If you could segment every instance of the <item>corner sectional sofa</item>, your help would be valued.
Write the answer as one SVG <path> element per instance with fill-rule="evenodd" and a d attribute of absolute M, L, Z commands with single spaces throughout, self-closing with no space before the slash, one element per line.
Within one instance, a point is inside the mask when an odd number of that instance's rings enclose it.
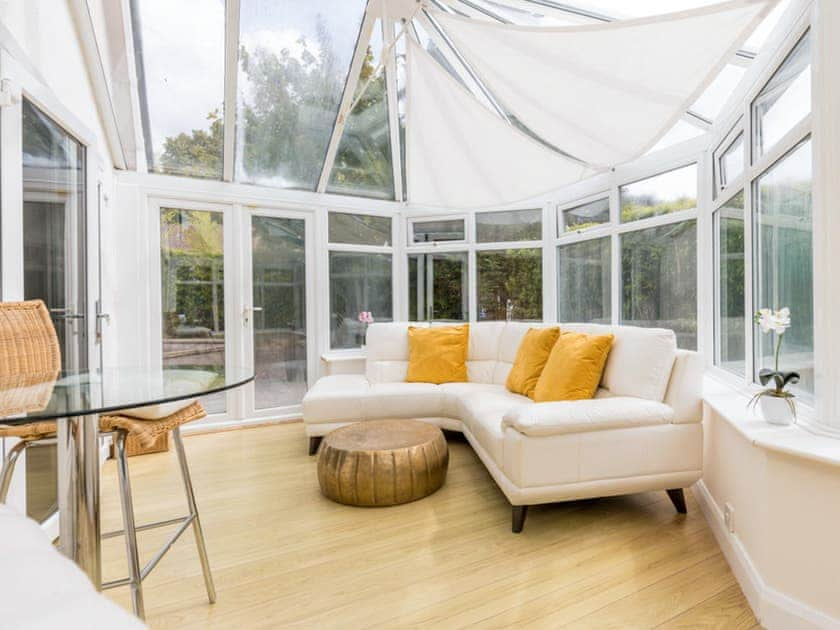
<path fill-rule="evenodd" d="M 513 532 L 521 532 L 528 505 L 666 489 L 678 512 L 686 511 L 682 489 L 696 482 L 702 475 L 702 361 L 698 353 L 677 349 L 673 330 L 590 324 L 533 324 L 514 322 L 471 323 L 467 365 L 469 382 L 437 385 L 405 382 L 408 363 L 408 326 L 428 327 L 427 323 L 374 323 L 367 331 L 366 374 L 331 375 L 319 379 L 303 398 L 303 415 L 312 455 L 323 436 L 337 427 L 370 419 L 413 418 L 463 433 L 512 506 Z M 563 330 L 595 334 L 613 333 L 614 340 L 597 393 L 592 400 L 536 403 L 505 388 L 505 382 L 523 336 L 529 328 L 557 325 Z"/>

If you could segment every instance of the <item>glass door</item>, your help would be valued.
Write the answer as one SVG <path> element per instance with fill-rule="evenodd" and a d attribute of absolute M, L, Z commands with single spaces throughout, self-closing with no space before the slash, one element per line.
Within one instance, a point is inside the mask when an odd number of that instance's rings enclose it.
<path fill-rule="evenodd" d="M 250 416 L 282 416 L 284 408 L 291 413 L 300 403 L 306 391 L 311 357 L 307 337 L 309 327 L 307 306 L 311 301 L 306 277 L 310 272 L 308 244 L 309 217 L 301 214 L 252 211 L 249 215 L 250 249 L 246 271 L 250 281 L 250 294 L 245 296 L 244 323 L 250 337 L 246 345 L 255 369 L 255 378 L 249 398 L 246 402 L 246 413 Z"/>
<path fill-rule="evenodd" d="M 409 288 L 409 319 L 417 321 L 465 321 L 469 320 L 468 307 L 468 259 L 466 251 L 446 253 L 410 254 L 408 258 Z"/>

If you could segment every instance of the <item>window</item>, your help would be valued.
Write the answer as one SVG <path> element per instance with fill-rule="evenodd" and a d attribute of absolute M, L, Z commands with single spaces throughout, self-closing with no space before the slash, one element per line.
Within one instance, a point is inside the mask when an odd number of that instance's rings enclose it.
<path fill-rule="evenodd" d="M 689 109 L 707 119 L 712 120 L 717 117 L 728 99 L 740 82 L 745 72 L 745 68 L 728 63 L 720 72 L 696 101 Z"/>
<path fill-rule="evenodd" d="M 714 220 L 717 258 L 715 308 L 715 364 L 738 375 L 745 376 L 745 358 L 746 354 L 745 333 L 745 264 L 744 193 L 741 191 L 715 211 Z"/>
<path fill-rule="evenodd" d="M 476 223 L 476 239 L 478 243 L 540 240 L 542 236 L 542 211 L 538 209 L 512 211 L 476 213 L 475 217 Z"/>
<path fill-rule="evenodd" d="M 621 222 L 628 222 L 696 208 L 697 202 L 697 164 L 692 164 L 656 176 L 620 187 Z"/>
<path fill-rule="evenodd" d="M 464 241 L 466 236 L 464 219 L 451 219 L 449 220 L 436 220 L 422 221 L 415 220 L 410 223 L 411 229 L 411 241 L 415 244 L 430 242 L 459 241 Z"/>
<path fill-rule="evenodd" d="M 383 253 L 366 253 L 338 251 L 329 251 L 330 312 L 330 330 L 331 348 L 336 349 L 358 348 L 364 345 L 364 326 L 358 319 L 358 314 L 363 311 L 370 311 L 376 321 L 391 321 L 393 316 L 392 297 L 392 255 Z"/>
<path fill-rule="evenodd" d="M 621 297 L 621 324 L 673 329 L 676 333 L 679 348 L 697 349 L 696 328 L 697 302 L 696 269 L 696 221 L 691 220 L 621 234 L 620 242 L 622 286 Z"/>
<path fill-rule="evenodd" d="M 558 222 L 560 232 L 571 232 L 583 230 L 592 227 L 609 223 L 610 221 L 610 215 L 609 200 L 607 196 L 590 202 L 560 211 L 560 216 Z"/>
<path fill-rule="evenodd" d="M 163 366 L 189 365 L 222 372 L 225 364 L 225 338 L 223 222 L 222 212 L 160 208 Z M 225 412 L 225 394 L 220 393 L 205 397 L 203 403 L 208 413 Z"/>
<path fill-rule="evenodd" d="M 417 321 L 465 321 L 469 319 L 468 298 L 468 260 L 466 252 L 445 253 L 412 254 L 408 256 L 409 287 L 409 319 Z"/>
<path fill-rule="evenodd" d="M 224 3 L 217 0 L 187 0 L 173 4 L 170 0 L 134 0 L 139 23 L 135 25 L 134 38 L 149 171 L 169 174 L 220 179 L 222 175 L 225 11 Z"/>
<path fill-rule="evenodd" d="M 755 309 L 790 307 L 792 326 L 785 334 L 780 359 L 780 369 L 798 371 L 802 378 L 797 388 L 809 393 L 814 392 L 813 355 L 813 314 L 812 198 L 811 193 L 812 161 L 810 139 L 797 146 L 757 179 L 755 186 L 755 266 L 756 280 Z M 775 337 L 755 332 L 755 370 L 774 367 Z"/>
<path fill-rule="evenodd" d="M 478 320 L 542 320 L 542 250 L 537 248 L 480 251 L 476 252 L 478 305 Z"/>
<path fill-rule="evenodd" d="M 743 133 L 739 133 L 718 158 L 718 174 L 719 188 L 722 190 L 737 179 L 744 169 L 744 142 Z"/>
<path fill-rule="evenodd" d="M 237 109 L 236 178 L 241 181 L 290 188 L 314 190 L 318 183 L 337 114 L 366 3 L 362 0 L 334 0 L 312 3 L 283 0 L 242 0 L 240 15 L 240 44 Z M 207 0 L 222 12 L 224 2 Z M 374 105 L 375 91 L 367 95 Z M 348 168 L 352 156 L 346 153 Z M 351 136 L 357 123 L 351 125 Z M 200 9 L 190 16 L 200 15 Z"/>
<path fill-rule="evenodd" d="M 328 218 L 329 242 L 337 244 L 367 245 L 374 246 L 391 246 L 391 217 L 334 212 L 330 212 Z"/>
<path fill-rule="evenodd" d="M 611 251 L 610 236 L 558 246 L 558 312 L 557 317 L 559 322 L 586 322 L 611 323 Z"/>
<path fill-rule="evenodd" d="M 763 155 L 797 124 L 807 116 L 811 110 L 810 33 L 806 33 L 761 91 L 753 104 L 753 117 L 755 128 L 755 157 Z"/>

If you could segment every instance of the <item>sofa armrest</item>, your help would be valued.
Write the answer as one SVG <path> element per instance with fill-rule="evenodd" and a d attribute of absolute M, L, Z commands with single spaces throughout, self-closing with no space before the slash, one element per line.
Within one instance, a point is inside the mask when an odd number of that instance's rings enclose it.
<path fill-rule="evenodd" d="M 663 403 L 632 397 L 611 397 L 605 398 L 573 401 L 547 402 L 519 406 L 506 413 L 502 421 L 502 429 L 510 428 L 529 436 L 545 436 L 665 424 L 671 423 L 675 416 L 671 407 Z"/>

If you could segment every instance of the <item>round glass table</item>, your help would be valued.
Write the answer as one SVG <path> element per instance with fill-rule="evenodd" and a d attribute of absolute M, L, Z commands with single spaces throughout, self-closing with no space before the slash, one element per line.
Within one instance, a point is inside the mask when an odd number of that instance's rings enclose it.
<path fill-rule="evenodd" d="M 100 561 L 99 486 L 99 414 L 124 412 L 133 408 L 184 401 L 241 386 L 253 380 L 253 368 L 215 368 L 180 366 L 169 368 L 122 367 L 97 370 L 80 370 L 40 375 L 27 374 L 0 380 L 0 424 L 18 425 L 47 420 L 57 420 L 58 496 L 61 550 L 86 572 L 97 588 L 101 587 Z"/>

